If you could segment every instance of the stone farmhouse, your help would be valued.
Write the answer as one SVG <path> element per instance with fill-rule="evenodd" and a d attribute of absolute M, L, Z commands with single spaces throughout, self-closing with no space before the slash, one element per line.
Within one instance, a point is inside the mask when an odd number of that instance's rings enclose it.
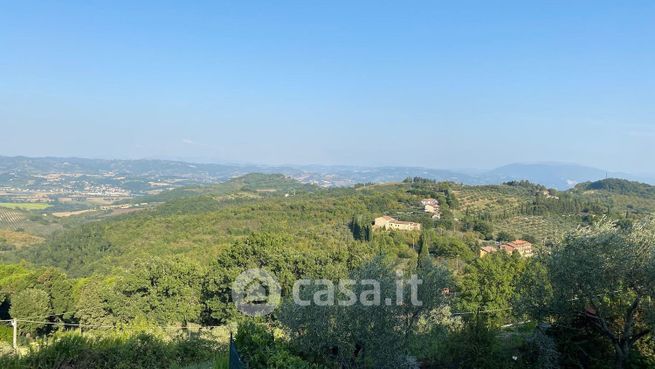
<path fill-rule="evenodd" d="M 401 221 L 389 216 L 383 216 L 381 217 L 375 218 L 373 227 L 374 229 L 395 230 L 406 231 L 421 230 L 421 224 L 413 222 Z"/>
<path fill-rule="evenodd" d="M 533 250 L 533 246 L 530 242 L 522 240 L 516 240 L 511 242 L 503 244 L 499 246 L 486 246 L 481 248 L 479 254 L 481 258 L 487 255 L 501 250 L 507 252 L 505 253 L 511 254 L 515 251 L 517 251 L 521 257 L 531 257 L 534 255 Z"/>

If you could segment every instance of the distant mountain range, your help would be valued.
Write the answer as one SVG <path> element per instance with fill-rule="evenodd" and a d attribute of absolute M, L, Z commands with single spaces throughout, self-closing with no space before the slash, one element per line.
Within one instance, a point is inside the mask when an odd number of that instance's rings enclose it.
<path fill-rule="evenodd" d="M 450 181 L 468 184 L 496 184 L 516 180 L 525 180 L 561 190 L 569 189 L 579 183 L 600 180 L 608 177 L 625 179 L 655 184 L 655 177 L 651 178 L 624 173 L 610 172 L 600 169 L 573 164 L 555 163 L 517 163 L 500 167 L 492 170 L 480 172 L 444 170 L 416 167 L 340 167 L 318 166 L 301 167 L 304 171 L 334 176 L 354 183 L 361 182 L 395 182 L 411 176 L 418 176 L 443 181 Z"/>
<path fill-rule="evenodd" d="M 557 163 L 541 163 L 525 164 L 517 163 L 500 167 L 485 173 L 482 175 L 487 181 L 496 182 L 505 182 L 511 180 L 515 180 L 526 179 L 532 182 L 541 184 L 550 188 L 563 189 L 567 189 L 572 187 L 579 183 L 599 180 L 606 178 L 617 178 L 643 182 L 651 184 L 655 184 L 655 176 L 651 178 L 624 173 L 616 172 L 611 172 L 601 169 L 573 164 Z"/>
<path fill-rule="evenodd" d="M 306 183 L 311 183 L 326 187 L 331 186 L 347 186 L 359 183 L 376 182 L 397 182 L 409 177 L 418 176 L 443 181 L 450 181 L 467 184 L 496 184 L 514 180 L 528 180 L 548 187 L 563 190 L 568 189 L 579 183 L 603 179 L 608 177 L 619 178 L 655 184 L 655 179 L 623 173 L 608 172 L 601 169 L 572 164 L 554 163 L 521 163 L 511 164 L 487 171 L 459 171 L 414 167 L 387 166 L 383 167 L 304 165 L 279 166 L 204 164 L 165 160 L 114 160 L 71 158 L 54 158 L 6 157 L 0 156 L 0 186 L 16 185 L 27 186 L 31 183 L 41 183 L 37 179 L 50 174 L 76 174 L 86 176 L 111 176 L 115 178 L 125 177 L 124 181 L 139 181 L 143 182 L 165 180 L 184 185 L 220 182 L 249 173 L 280 173 Z"/>

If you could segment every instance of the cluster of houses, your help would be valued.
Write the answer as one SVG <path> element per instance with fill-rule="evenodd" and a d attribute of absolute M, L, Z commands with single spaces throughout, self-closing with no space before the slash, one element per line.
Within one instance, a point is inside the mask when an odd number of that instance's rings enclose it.
<path fill-rule="evenodd" d="M 489 254 L 501 251 L 511 254 L 515 251 L 519 253 L 520 256 L 525 257 L 533 257 L 533 246 L 530 242 L 523 240 L 516 240 L 514 241 L 494 246 L 485 246 L 480 249 L 480 257 L 483 257 Z"/>
<path fill-rule="evenodd" d="M 441 216 L 440 211 L 440 206 L 438 200 L 431 198 L 427 198 L 429 199 L 425 199 L 421 200 L 421 203 L 424 207 L 424 212 L 432 214 L 432 219 L 440 219 Z"/>
<path fill-rule="evenodd" d="M 501 251 L 511 254 L 516 251 L 522 257 L 533 257 L 533 246 L 530 242 L 523 240 L 516 240 L 511 242 L 499 244 L 492 246 L 485 246 L 481 248 L 479 256 L 483 257 L 489 254 Z M 421 230 L 421 224 L 419 223 L 405 221 L 401 221 L 389 216 L 380 216 L 382 217 L 375 218 L 373 228 L 386 230 L 409 231 Z"/>
<path fill-rule="evenodd" d="M 421 224 L 415 222 L 401 221 L 389 216 L 380 216 L 382 217 L 375 218 L 373 228 L 376 229 L 393 230 L 408 231 L 421 230 Z M 421 200 L 421 204 L 424 208 L 424 212 L 432 214 L 432 219 L 440 219 L 440 206 L 438 200 L 432 198 L 429 198 Z"/>
<path fill-rule="evenodd" d="M 501 251 L 511 254 L 515 251 L 522 257 L 533 257 L 533 246 L 530 242 L 523 240 L 516 240 L 508 243 L 498 243 L 492 246 L 485 246 L 480 249 L 480 258 L 489 254 Z M 412 231 L 421 230 L 421 224 L 419 223 L 398 220 L 390 216 L 385 215 L 374 219 L 373 229 L 404 231 Z M 440 219 L 440 206 L 438 200 L 431 198 L 420 200 L 425 212 L 432 214 L 432 219 Z"/>

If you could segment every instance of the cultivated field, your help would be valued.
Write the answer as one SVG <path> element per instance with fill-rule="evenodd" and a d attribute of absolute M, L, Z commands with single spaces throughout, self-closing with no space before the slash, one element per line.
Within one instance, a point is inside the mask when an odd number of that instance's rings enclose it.
<path fill-rule="evenodd" d="M 12 209 L 3 207 L 0 207 L 0 227 L 9 227 L 14 228 L 19 227 L 23 224 L 26 219 L 26 215 L 22 212 L 17 210 Z"/>
<path fill-rule="evenodd" d="M 0 207 L 0 229 L 15 231 L 23 231 L 33 235 L 46 236 L 55 231 L 62 229 L 62 225 L 57 222 L 53 222 L 52 219 L 38 215 L 35 216 L 23 210 Z"/>
<path fill-rule="evenodd" d="M 0 207 L 5 208 L 13 209 L 32 210 L 43 210 L 49 208 L 51 205 L 44 203 L 10 203 L 12 202 L 6 203 L 1 203 L 0 201 Z"/>
<path fill-rule="evenodd" d="M 44 238 L 36 236 L 23 232 L 17 232 L 9 230 L 0 230 L 0 239 L 3 239 L 7 243 L 14 246 L 19 249 L 25 247 L 33 246 L 40 243 L 44 241 Z"/>
<path fill-rule="evenodd" d="M 548 240 L 554 241 L 558 240 L 567 232 L 574 229 L 577 225 L 576 220 L 569 216 L 525 216 L 521 215 L 512 217 L 508 219 L 499 220 L 494 224 L 497 231 L 505 231 L 519 238 L 525 235 L 531 235 L 541 242 Z"/>
<path fill-rule="evenodd" d="M 519 190 L 507 187 L 491 186 L 465 186 L 454 192 L 460 203 L 460 210 L 464 212 L 468 211 L 473 214 L 486 213 L 490 215 L 501 215 L 514 212 L 518 209 L 520 205 L 530 200 L 529 196 Z"/>

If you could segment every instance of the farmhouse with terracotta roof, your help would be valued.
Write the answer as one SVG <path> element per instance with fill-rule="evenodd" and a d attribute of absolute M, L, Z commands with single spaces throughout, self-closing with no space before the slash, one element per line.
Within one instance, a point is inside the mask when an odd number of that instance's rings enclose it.
<path fill-rule="evenodd" d="M 505 253 L 511 254 L 515 251 L 517 251 L 521 257 L 533 257 L 533 248 L 531 243 L 527 241 L 523 240 L 516 240 L 508 243 L 502 244 L 498 247 L 492 246 L 486 246 L 481 248 L 479 253 L 480 257 L 482 257 L 500 250 L 507 252 Z"/>
<path fill-rule="evenodd" d="M 495 252 L 498 251 L 496 247 L 492 246 L 483 246 L 485 247 L 481 247 L 480 250 L 479 256 L 482 257 Z"/>
<path fill-rule="evenodd" d="M 502 245 L 501 246 L 502 249 L 510 254 L 516 251 L 523 257 L 533 257 L 533 247 L 531 243 L 527 241 L 523 240 L 516 240 Z"/>

